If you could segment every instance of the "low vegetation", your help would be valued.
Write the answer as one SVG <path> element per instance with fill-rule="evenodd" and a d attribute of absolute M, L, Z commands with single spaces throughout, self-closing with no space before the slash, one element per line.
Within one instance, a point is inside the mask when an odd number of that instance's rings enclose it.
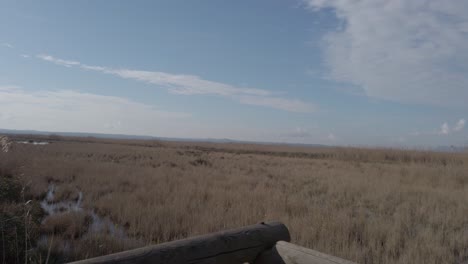
<path fill-rule="evenodd" d="M 25 263 L 29 260 L 33 260 L 32 251 L 36 245 L 36 242 L 39 236 L 40 222 L 44 215 L 44 213 L 39 204 L 32 196 L 30 192 L 29 186 L 25 185 L 18 177 L 19 173 L 17 159 L 5 156 L 6 147 L 4 151 L 0 151 L 0 244 L 1 252 L 0 256 L 2 263 Z"/>
<path fill-rule="evenodd" d="M 3 241 L 15 241 L 15 236 L 23 238 L 25 202 L 23 184 L 35 205 L 44 199 L 51 184 L 56 186 L 55 200 L 76 200 L 80 191 L 83 195 L 82 207 L 86 210 L 75 212 L 64 212 L 47 217 L 39 215 L 32 217 L 27 224 L 36 221 L 27 232 L 31 243 L 27 248 L 36 248 L 35 259 L 59 262 L 101 255 L 147 244 L 152 244 L 270 220 L 280 220 L 288 226 L 294 243 L 361 263 L 460 263 L 468 260 L 468 153 L 440 153 L 383 149 L 331 148 L 312 148 L 295 146 L 271 145 L 159 142 L 154 141 L 102 140 L 87 138 L 56 138 L 38 138 L 34 140 L 51 140 L 49 145 L 13 144 L 9 152 L 0 154 L 2 184 L 2 221 L 17 216 L 22 220 L 16 226 L 3 224 Z M 109 219 L 126 235 L 116 235 L 111 231 L 92 236 L 87 231 L 93 223 L 87 210 Z M 6 256 L 13 259 L 18 252 L 29 252 L 19 241 Z M 14 172 L 6 173 L 6 167 L 11 167 Z M 4 182 L 13 186 L 3 187 Z M 7 200 L 3 196 L 16 198 Z"/>

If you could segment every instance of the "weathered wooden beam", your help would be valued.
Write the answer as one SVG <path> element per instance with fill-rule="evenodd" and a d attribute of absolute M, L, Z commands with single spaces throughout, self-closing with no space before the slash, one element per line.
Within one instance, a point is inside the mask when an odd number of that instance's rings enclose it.
<path fill-rule="evenodd" d="M 254 263 L 257 264 L 356 264 L 356 263 L 333 256 L 329 255 L 310 249 L 286 242 L 280 240 L 273 248 L 262 253 Z"/>
<path fill-rule="evenodd" d="M 90 259 L 74 262 L 76 264 L 119 263 L 124 264 L 156 264 L 209 263 L 211 264 L 218 263 L 228 264 L 251 263 L 264 251 L 274 246 L 276 242 L 281 240 L 288 241 L 290 240 L 289 232 L 286 226 L 279 222 L 268 222 L 230 230 L 195 237 L 127 251 Z"/>

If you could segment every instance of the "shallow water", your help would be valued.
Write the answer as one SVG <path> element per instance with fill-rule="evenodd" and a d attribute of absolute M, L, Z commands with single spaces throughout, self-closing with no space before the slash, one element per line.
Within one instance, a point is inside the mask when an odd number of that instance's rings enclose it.
<path fill-rule="evenodd" d="M 17 143 L 21 144 L 25 144 L 40 145 L 47 145 L 51 143 L 48 142 L 40 142 L 32 141 L 34 142 L 26 141 L 18 141 Z"/>
<path fill-rule="evenodd" d="M 108 217 L 101 217 L 92 210 L 84 209 L 82 206 L 83 194 L 80 190 L 78 193 L 78 198 L 74 200 L 69 200 L 54 202 L 57 186 L 54 184 L 50 184 L 46 196 L 41 202 L 41 207 L 46 211 L 48 215 L 43 219 L 43 223 L 48 217 L 61 213 L 72 212 L 83 212 L 90 215 L 92 219 L 92 222 L 87 231 L 83 236 L 85 236 L 89 233 L 98 233 L 102 232 L 117 238 L 122 239 L 126 239 L 127 237 L 125 231 L 121 226 L 117 225 L 111 221 Z M 47 235 L 43 239 L 47 240 Z"/>
<path fill-rule="evenodd" d="M 78 194 L 78 199 L 75 201 L 71 200 L 67 201 L 53 202 L 54 200 L 56 188 L 57 187 L 53 184 L 49 185 L 49 186 L 47 194 L 45 198 L 41 203 L 41 207 L 46 211 L 49 216 L 59 213 L 77 211 L 83 211 L 83 208 L 81 206 L 83 195 L 81 191 Z"/>

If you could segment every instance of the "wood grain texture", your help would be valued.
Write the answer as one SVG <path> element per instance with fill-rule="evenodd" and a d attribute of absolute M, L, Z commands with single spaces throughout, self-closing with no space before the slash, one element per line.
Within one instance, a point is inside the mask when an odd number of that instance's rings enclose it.
<path fill-rule="evenodd" d="M 166 264 L 170 263 L 174 264 L 191 263 L 213 264 L 217 263 L 236 264 L 248 262 L 251 263 L 264 251 L 274 246 L 276 242 L 281 240 L 290 241 L 289 231 L 285 225 L 279 222 L 269 222 L 221 232 L 160 244 L 95 258 L 74 262 L 76 264 L 118 263 L 125 264 L 130 263 L 147 264 L 151 263 L 156 264 Z"/>
<path fill-rule="evenodd" d="M 356 264 L 356 263 L 333 256 L 329 255 L 310 249 L 302 247 L 283 241 L 279 241 L 271 250 L 266 251 L 260 255 L 254 264 Z"/>

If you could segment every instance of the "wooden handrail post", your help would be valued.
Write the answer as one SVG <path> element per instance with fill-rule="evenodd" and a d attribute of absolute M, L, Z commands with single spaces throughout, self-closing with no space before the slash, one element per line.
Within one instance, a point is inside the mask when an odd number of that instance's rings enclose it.
<path fill-rule="evenodd" d="M 290 241 L 290 235 L 286 226 L 279 222 L 269 222 L 249 226 L 195 237 L 136 249 L 113 254 L 95 258 L 74 262 L 76 264 L 118 263 L 123 264 L 150 264 L 148 263 L 161 264 L 204 263 L 214 263 L 237 264 L 246 262 L 251 263 L 264 251 L 274 246 L 277 241 Z"/>

